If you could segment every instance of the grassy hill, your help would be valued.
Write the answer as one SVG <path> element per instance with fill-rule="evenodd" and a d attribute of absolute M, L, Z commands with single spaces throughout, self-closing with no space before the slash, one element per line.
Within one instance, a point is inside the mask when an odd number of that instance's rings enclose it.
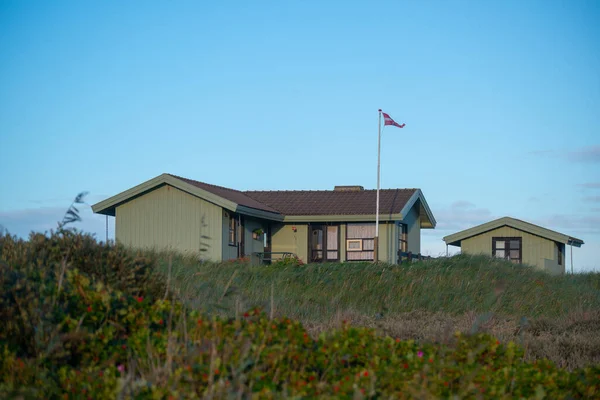
<path fill-rule="evenodd" d="M 313 335 L 340 326 L 344 320 L 355 325 L 376 328 L 379 332 L 404 339 L 444 342 L 450 340 L 454 331 L 491 333 L 503 341 L 515 340 L 527 349 L 526 356 L 530 359 L 549 358 L 561 366 L 571 368 L 600 362 L 600 277 L 598 273 L 552 276 L 532 268 L 486 257 L 462 255 L 399 266 L 395 265 L 364 263 L 255 266 L 237 262 L 200 264 L 196 260 L 157 254 L 158 270 L 171 277 L 171 284 L 190 307 L 225 316 L 232 316 L 247 308 L 258 306 L 277 316 L 286 316 L 300 320 Z"/>
<path fill-rule="evenodd" d="M 378 264 L 352 264 L 252 266 L 244 262 L 204 263 L 174 254 L 131 251 L 122 247 L 99 244 L 91 237 L 67 231 L 47 235 L 35 234 L 26 241 L 0 235 L 0 319 L 5 323 L 0 326 L 0 395 L 58 398 L 114 398 L 116 393 L 144 398 L 192 398 L 237 396 L 330 396 L 414 398 L 475 397 L 485 393 L 494 397 L 593 397 L 600 392 L 600 275 L 594 274 L 554 277 L 523 267 L 483 257 L 460 256 L 401 266 Z"/>

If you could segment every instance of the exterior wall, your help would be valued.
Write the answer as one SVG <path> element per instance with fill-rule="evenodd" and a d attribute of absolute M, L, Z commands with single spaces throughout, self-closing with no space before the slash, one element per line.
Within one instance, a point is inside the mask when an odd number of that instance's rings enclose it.
<path fill-rule="evenodd" d="M 259 236 L 258 239 L 253 239 L 252 234 L 253 231 L 260 228 L 265 232 L 267 231 L 267 223 L 261 220 L 254 218 L 249 217 L 245 217 L 244 221 L 245 229 L 244 238 L 245 242 L 244 249 L 245 255 L 252 258 L 252 263 L 258 263 L 258 258 L 252 254 L 258 252 L 264 252 L 264 234 Z"/>
<path fill-rule="evenodd" d="M 244 230 L 242 234 L 244 235 L 244 256 L 251 257 L 254 252 L 264 252 L 264 240 L 262 235 L 259 239 L 252 239 L 252 231 L 261 227 L 266 233 L 267 223 L 259 219 L 242 216 L 242 223 Z M 228 212 L 223 212 L 222 221 L 222 259 L 225 260 L 236 259 L 238 256 L 238 246 L 229 245 L 229 215 L 235 215 L 238 219 L 238 214 L 232 213 Z M 251 260 L 254 262 L 258 262 L 257 258 Z"/>
<path fill-rule="evenodd" d="M 116 208 L 115 231 L 117 241 L 127 246 L 138 248 L 150 248 L 158 250 L 173 249 L 181 252 L 199 254 L 204 258 L 217 261 L 221 259 L 221 247 L 222 241 L 221 224 L 222 212 L 220 207 L 170 186 L 165 185 L 121 205 Z M 207 251 L 200 253 L 201 242 L 206 243 Z M 201 239 L 202 235 L 208 236 L 208 239 Z"/>
<path fill-rule="evenodd" d="M 418 254 L 421 252 L 420 247 L 421 238 L 420 225 L 419 206 L 420 208 L 419 202 L 416 202 L 411 209 L 404 218 L 403 223 L 407 224 L 407 242 L 408 252 L 412 252 L 414 254 Z"/>
<path fill-rule="evenodd" d="M 388 241 L 390 244 L 389 258 L 388 262 L 392 264 L 397 264 L 398 253 L 399 247 L 399 233 L 400 231 L 398 223 L 394 222 L 389 224 L 390 226 L 390 236 Z"/>
<path fill-rule="evenodd" d="M 557 262 L 558 249 L 555 242 L 529 233 L 506 226 L 504 226 L 461 241 L 461 252 L 471 254 L 481 254 L 492 255 L 492 237 L 522 237 L 522 262 L 554 274 L 564 273 L 565 257 L 563 257 L 563 265 L 559 266 Z"/>
<path fill-rule="evenodd" d="M 382 262 L 395 263 L 394 257 L 392 255 L 393 250 L 393 246 L 392 241 L 394 237 L 392 232 L 392 228 L 394 224 L 380 222 L 379 227 L 379 260 Z"/>
<path fill-rule="evenodd" d="M 271 227 L 272 238 L 271 236 L 272 252 L 294 252 L 303 262 L 308 262 L 308 224 L 294 223 L 288 223 L 284 224 L 273 224 Z M 397 241 L 397 228 L 395 224 L 391 223 L 380 223 L 379 237 L 380 245 L 380 260 L 384 262 L 396 263 Z M 346 262 L 346 223 L 340 223 L 340 229 L 339 233 L 340 243 L 340 262 Z M 293 232 L 292 226 L 297 227 L 297 232 Z"/>
<path fill-rule="evenodd" d="M 271 242 L 272 252 L 294 252 L 304 263 L 308 262 L 308 224 L 290 223 L 282 224 L 273 224 L 271 227 Z M 292 228 L 294 226 L 297 228 L 297 232 L 293 232 Z"/>
<path fill-rule="evenodd" d="M 555 242 L 554 249 L 554 257 L 551 259 L 544 259 L 544 267 L 546 271 L 554 275 L 559 275 L 565 273 L 566 265 L 566 249 L 564 244 Z M 562 265 L 558 265 L 558 246 L 562 246 L 563 250 Z"/>
<path fill-rule="evenodd" d="M 222 260 L 228 260 L 237 258 L 238 254 L 238 249 L 237 245 L 229 245 L 229 227 L 230 215 L 235 215 L 229 211 L 223 210 L 222 215 Z"/>
<path fill-rule="evenodd" d="M 340 262 L 345 262 L 346 260 L 346 239 L 347 229 L 346 224 L 340 224 L 340 232 L 339 230 L 340 240 L 339 248 L 340 256 Z"/>

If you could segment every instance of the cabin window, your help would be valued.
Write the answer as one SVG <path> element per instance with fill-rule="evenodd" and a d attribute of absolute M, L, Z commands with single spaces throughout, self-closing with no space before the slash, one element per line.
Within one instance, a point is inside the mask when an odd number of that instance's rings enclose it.
<path fill-rule="evenodd" d="M 408 250 L 407 228 L 407 224 L 401 224 L 399 225 L 400 231 L 399 241 L 400 245 L 400 251 L 406 253 Z"/>
<path fill-rule="evenodd" d="M 346 259 L 349 261 L 372 261 L 374 258 L 374 247 L 375 227 L 375 223 L 347 223 L 346 238 Z"/>
<path fill-rule="evenodd" d="M 234 215 L 230 215 L 229 220 L 229 245 L 233 246 L 237 245 L 237 240 L 238 222 L 235 217 Z"/>
<path fill-rule="evenodd" d="M 562 244 L 560 243 L 556 243 L 558 250 L 558 255 L 557 257 L 558 265 L 563 265 L 564 255 L 564 248 Z"/>
<path fill-rule="evenodd" d="M 494 257 L 501 258 L 508 260 L 515 263 L 522 263 L 522 238 L 516 237 L 492 237 L 492 253 Z"/>

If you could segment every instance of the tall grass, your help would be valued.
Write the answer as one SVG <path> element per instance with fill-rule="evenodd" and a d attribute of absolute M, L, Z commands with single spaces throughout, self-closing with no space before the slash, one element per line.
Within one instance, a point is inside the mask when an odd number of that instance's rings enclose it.
<path fill-rule="evenodd" d="M 171 259 L 170 276 L 171 287 L 188 306 L 202 311 L 231 317 L 248 308 L 261 307 L 270 314 L 299 319 L 313 335 L 339 327 L 345 322 L 375 328 L 381 333 L 405 339 L 440 342 L 450 341 L 455 331 L 490 333 L 504 341 L 515 340 L 525 347 L 528 359 L 549 358 L 562 367 L 573 368 L 600 362 L 600 339 L 597 334 L 600 329 L 600 273 L 552 276 L 532 268 L 482 256 L 461 255 L 416 263 L 407 266 L 365 263 L 316 264 L 300 266 L 255 266 L 245 263 L 199 263 L 194 259 L 159 252 L 156 256 L 158 271 L 167 275 Z"/>
<path fill-rule="evenodd" d="M 193 259 L 175 256 L 173 260 L 171 283 L 191 305 L 197 308 L 231 313 L 236 310 L 230 306 L 237 301 L 246 306 L 269 306 L 271 299 L 271 286 L 275 288 L 273 295 L 276 306 L 281 313 L 297 318 L 310 318 L 317 320 L 330 317 L 340 310 L 349 309 L 368 315 L 383 316 L 389 313 L 416 312 L 441 312 L 457 315 L 469 312 L 492 312 L 505 315 L 554 318 L 572 312 L 600 310 L 599 274 L 552 276 L 532 268 L 482 256 L 459 255 L 454 257 L 421 262 L 406 266 L 365 263 L 317 264 L 281 267 L 228 263 L 197 263 Z M 159 253 L 159 270 L 166 275 L 168 256 Z"/>

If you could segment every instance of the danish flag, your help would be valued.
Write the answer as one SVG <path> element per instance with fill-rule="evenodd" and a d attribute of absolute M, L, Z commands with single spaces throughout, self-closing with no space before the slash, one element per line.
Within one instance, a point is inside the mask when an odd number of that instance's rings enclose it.
<path fill-rule="evenodd" d="M 383 112 L 382 113 L 382 114 L 384 118 L 384 126 L 386 125 L 390 125 L 395 126 L 401 128 L 402 128 L 406 125 L 403 123 L 404 124 L 399 124 L 392 119 L 389 115 Z"/>

